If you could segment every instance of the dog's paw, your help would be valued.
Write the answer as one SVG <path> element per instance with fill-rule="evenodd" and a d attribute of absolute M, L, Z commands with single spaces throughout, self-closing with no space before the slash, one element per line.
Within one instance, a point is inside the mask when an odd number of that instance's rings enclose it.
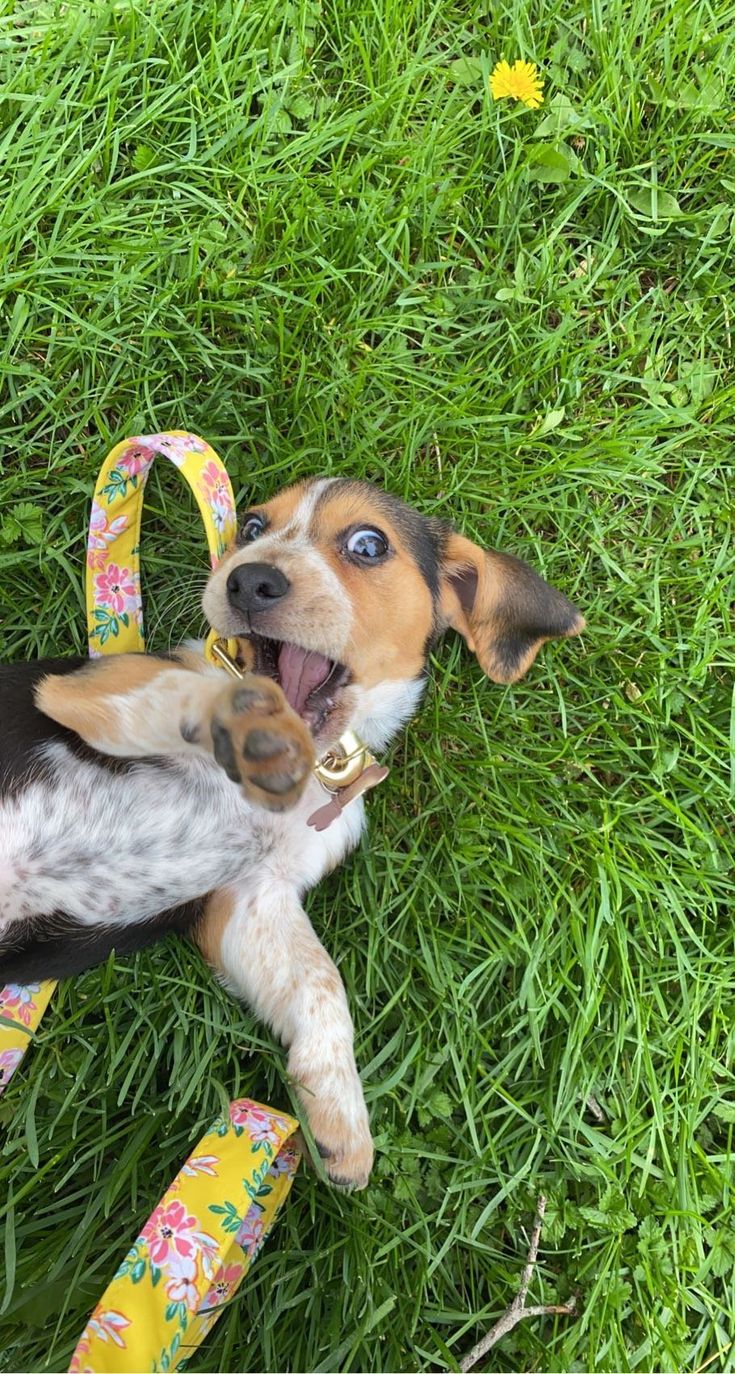
<path fill-rule="evenodd" d="M 232 685 L 218 700 L 210 724 L 215 759 L 232 781 L 240 785 L 249 800 L 271 811 L 280 812 L 292 807 L 302 794 L 315 760 L 313 741 L 307 727 L 290 707 L 280 687 L 266 677 L 250 676 L 243 681 Z"/>
<path fill-rule="evenodd" d="M 338 1083 L 333 1082 L 312 1084 L 313 1092 L 303 1092 L 303 1077 L 300 1087 L 314 1141 L 331 1183 L 343 1189 L 362 1189 L 367 1186 L 374 1159 L 374 1148 L 360 1081 L 356 1071 L 338 1076 Z"/>
<path fill-rule="evenodd" d="M 374 1161 L 374 1145 L 369 1131 L 366 1127 L 361 1129 L 342 1132 L 332 1136 L 328 1144 L 320 1138 L 314 1138 L 330 1182 L 335 1186 L 345 1190 L 361 1190 L 367 1186 Z"/>

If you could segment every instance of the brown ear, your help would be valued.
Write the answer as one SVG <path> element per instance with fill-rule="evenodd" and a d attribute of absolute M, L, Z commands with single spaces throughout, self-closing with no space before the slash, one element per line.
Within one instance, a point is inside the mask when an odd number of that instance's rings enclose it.
<path fill-rule="evenodd" d="M 564 595 L 549 585 L 525 563 L 513 556 L 484 550 L 458 534 L 451 533 L 444 550 L 440 607 L 445 627 L 450 626 L 462 635 L 487 675 L 495 682 L 512 683 L 521 678 L 532 664 L 540 647 L 550 638 L 576 636 L 585 626 L 584 618 Z"/>

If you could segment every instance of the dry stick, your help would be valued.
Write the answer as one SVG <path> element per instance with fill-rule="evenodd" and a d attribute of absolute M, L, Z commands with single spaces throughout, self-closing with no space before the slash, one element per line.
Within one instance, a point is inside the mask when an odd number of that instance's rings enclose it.
<path fill-rule="evenodd" d="M 573 1315 L 576 1307 L 576 1300 L 573 1296 L 567 1303 L 556 1305 L 542 1305 L 527 1307 L 525 1303 L 537 1257 L 542 1225 L 547 1203 L 546 1197 L 542 1194 L 538 1199 L 536 1216 L 529 1246 L 527 1260 L 516 1297 L 492 1328 L 461 1362 L 460 1369 L 464 1374 L 473 1368 L 491 1348 L 525 1318 L 546 1315 Z"/>

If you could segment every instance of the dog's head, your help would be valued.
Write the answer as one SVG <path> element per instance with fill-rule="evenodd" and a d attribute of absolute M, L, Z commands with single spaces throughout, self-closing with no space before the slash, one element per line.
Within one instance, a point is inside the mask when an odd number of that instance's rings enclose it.
<path fill-rule="evenodd" d="M 347 728 L 356 729 L 373 748 L 380 748 L 412 713 L 420 697 L 427 655 L 436 638 L 449 627 L 459 631 L 489 677 L 499 683 L 513 683 L 527 671 L 545 640 L 578 634 L 585 620 L 568 599 L 515 557 L 482 549 L 439 520 L 422 516 L 395 498 L 366 483 L 342 479 L 313 479 L 288 488 L 271 500 L 246 512 L 237 539 L 210 578 L 203 599 L 204 614 L 222 635 L 238 638 L 245 666 L 278 680 L 292 706 L 309 725 L 319 747 L 326 748 Z"/>

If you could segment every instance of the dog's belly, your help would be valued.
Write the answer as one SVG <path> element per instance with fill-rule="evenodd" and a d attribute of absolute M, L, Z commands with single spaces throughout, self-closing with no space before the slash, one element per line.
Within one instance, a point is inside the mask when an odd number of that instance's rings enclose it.
<path fill-rule="evenodd" d="M 242 881 L 290 882 L 302 892 L 314 884 L 356 844 L 362 825 L 362 806 L 358 803 L 322 835 L 306 827 L 306 817 L 324 798 L 314 781 L 295 811 L 277 816 L 253 809 L 215 763 L 202 759 L 135 764 L 119 772 L 74 756 L 63 744 L 49 748 L 44 775 L 0 803 L 0 934 L 16 921 L 62 913 L 76 923 L 112 925 L 144 921 L 169 908 L 192 901 L 217 888 Z"/>

